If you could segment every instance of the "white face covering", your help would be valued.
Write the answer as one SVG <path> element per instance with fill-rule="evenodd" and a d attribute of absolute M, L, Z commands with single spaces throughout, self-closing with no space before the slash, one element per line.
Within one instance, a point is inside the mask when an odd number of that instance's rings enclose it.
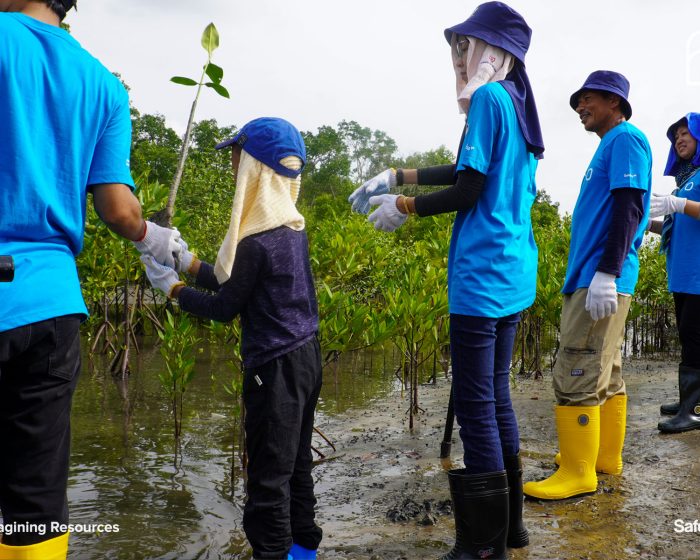
<path fill-rule="evenodd" d="M 452 60 L 456 76 L 457 99 L 460 113 L 468 113 L 472 95 L 479 87 L 487 83 L 503 80 L 512 69 L 515 62 L 512 55 L 499 47 L 495 47 L 478 38 L 467 36 L 460 36 L 453 33 L 451 41 Z M 457 42 L 460 42 L 460 50 L 464 51 L 461 57 L 457 55 Z"/>

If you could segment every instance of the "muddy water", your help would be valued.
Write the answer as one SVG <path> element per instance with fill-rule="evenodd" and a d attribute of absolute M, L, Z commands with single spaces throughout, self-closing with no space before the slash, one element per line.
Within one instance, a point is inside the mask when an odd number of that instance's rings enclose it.
<path fill-rule="evenodd" d="M 128 559 L 250 559 L 241 527 L 243 485 L 238 468 L 232 485 L 230 476 L 236 429 L 236 403 L 222 388 L 225 358 L 202 353 L 194 383 L 186 395 L 184 435 L 180 455 L 175 455 L 168 403 L 156 377 L 160 362 L 157 352 L 144 350 L 127 385 L 116 384 L 108 375 L 86 368 L 75 400 L 73 462 L 69 494 L 73 523 L 118 523 L 120 533 L 76 534 L 71 538 L 71 559 L 123 558 Z M 318 558 L 372 560 L 436 558 L 448 550 L 453 538 L 453 521 L 442 506 L 448 495 L 445 467 L 437 458 L 450 384 L 440 376 L 437 384 L 420 387 L 420 403 L 424 410 L 412 434 L 407 430 L 407 399 L 385 365 L 392 357 L 376 356 L 372 362 L 359 357 L 341 364 L 336 375 L 328 368 L 316 423 L 338 446 L 338 455 L 314 468 L 318 499 L 318 520 L 326 532 Z M 619 477 L 600 475 L 597 495 L 553 503 L 526 501 L 524 513 L 531 537 L 531 546 L 510 553 L 512 559 L 700 558 L 699 533 L 676 533 L 674 522 L 700 519 L 699 466 L 700 432 L 661 437 L 656 430 L 658 403 L 674 398 L 675 384 L 674 364 L 634 362 L 626 366 L 630 397 L 624 473 Z M 553 472 L 552 457 L 556 449 L 550 378 L 542 380 L 520 380 L 512 390 L 520 422 L 525 479 L 539 479 Z M 455 436 L 452 457 L 458 467 L 461 446 Z"/>
<path fill-rule="evenodd" d="M 116 382 L 105 370 L 109 365 L 97 355 L 92 362 L 85 355 L 82 376 L 74 399 L 72 461 L 69 491 L 72 524 L 117 524 L 120 532 L 96 534 L 74 534 L 71 538 L 69 559 L 73 560 L 132 559 L 248 559 L 250 555 L 241 527 L 241 517 L 244 495 L 239 458 L 236 453 L 238 426 L 238 402 L 221 387 L 231 377 L 226 364 L 231 358 L 206 347 L 197 359 L 197 373 L 185 396 L 182 444 L 178 450 L 174 444 L 170 405 L 157 377 L 163 365 L 157 349 L 147 348 L 132 362 L 132 374 L 126 382 Z M 326 371 L 317 420 L 320 426 L 356 407 L 363 407 L 392 391 L 395 383 L 391 376 L 381 374 L 386 360 L 391 361 L 391 355 L 376 354 L 342 361 L 337 371 L 331 366 Z M 332 451 L 321 439 L 314 442 L 322 452 Z M 232 462 L 235 466 L 233 483 L 231 475 Z"/>
<path fill-rule="evenodd" d="M 627 365 L 627 381 L 630 394 L 623 476 L 600 475 L 596 495 L 557 502 L 526 501 L 523 514 L 530 532 L 531 546 L 510 552 L 510 559 L 700 559 L 699 533 L 676 533 L 676 520 L 693 521 L 700 518 L 700 471 L 697 460 L 700 449 L 700 431 L 676 436 L 660 436 L 656 430 L 659 403 L 672 399 L 675 391 L 675 364 L 633 362 Z M 390 523 L 384 513 L 407 498 L 417 503 L 448 498 L 446 477 L 436 457 L 444 419 L 442 415 L 449 388 L 444 380 L 436 387 L 422 387 L 423 402 L 428 412 L 423 416 L 417 432 L 412 437 L 390 420 L 400 416 L 404 405 L 390 400 L 385 407 L 345 420 L 354 425 L 361 438 L 345 437 L 341 441 L 348 454 L 346 460 L 332 471 L 330 465 L 317 468 L 324 488 L 321 511 L 329 534 L 325 542 L 325 558 L 352 558 L 372 560 L 437 558 L 453 541 L 453 523 L 450 516 L 436 516 L 436 524 L 423 526 L 423 515 L 402 523 Z M 553 455 L 556 450 L 556 434 L 552 419 L 551 377 L 543 380 L 520 380 L 512 391 L 520 424 L 525 480 L 538 480 L 554 472 Z M 400 476 L 381 476 L 388 464 L 401 471 Z M 454 444 L 452 458 L 459 467 L 460 444 Z M 328 482 L 341 478 L 341 488 Z M 336 514 L 352 508 L 353 515 Z"/>

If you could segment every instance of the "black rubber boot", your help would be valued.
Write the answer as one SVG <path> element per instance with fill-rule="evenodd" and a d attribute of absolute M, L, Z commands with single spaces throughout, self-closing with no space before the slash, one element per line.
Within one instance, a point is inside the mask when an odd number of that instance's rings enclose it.
<path fill-rule="evenodd" d="M 660 413 L 663 415 L 667 415 L 674 416 L 679 412 L 680 408 L 680 402 L 676 402 L 672 403 L 662 404 L 660 407 Z"/>
<path fill-rule="evenodd" d="M 466 474 L 466 469 L 457 469 L 448 472 L 455 521 L 456 541 L 452 550 L 440 560 L 506 559 L 506 542 L 508 531 L 509 504 L 508 499 L 508 483 L 505 471 L 472 475 Z"/>
<path fill-rule="evenodd" d="M 680 407 L 678 412 L 674 417 L 658 423 L 658 429 L 664 433 L 676 433 L 700 429 L 700 370 L 681 365 L 679 367 L 679 379 Z"/>
<path fill-rule="evenodd" d="M 507 539 L 507 547 L 512 548 L 521 548 L 529 545 L 529 537 L 528 532 L 523 523 L 522 514 L 523 503 L 522 478 L 523 471 L 519 454 L 512 456 L 504 456 L 504 461 L 509 489 L 509 523 Z"/>

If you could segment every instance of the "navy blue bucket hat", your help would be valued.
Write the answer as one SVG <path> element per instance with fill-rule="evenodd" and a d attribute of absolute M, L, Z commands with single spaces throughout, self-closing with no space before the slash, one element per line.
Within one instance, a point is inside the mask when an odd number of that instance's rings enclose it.
<path fill-rule="evenodd" d="M 532 31 L 520 14 L 502 2 L 493 1 L 479 5 L 473 13 L 467 20 L 444 31 L 446 41 L 450 43 L 453 34 L 476 37 L 494 46 L 502 48 L 517 58 L 520 62 L 524 64 L 525 55 L 530 45 Z"/>
<path fill-rule="evenodd" d="M 216 150 L 221 149 L 234 145 L 238 145 L 256 159 L 272 169 L 279 174 L 291 178 L 295 178 L 301 173 L 306 162 L 306 153 L 304 141 L 299 131 L 289 122 L 281 118 L 263 117 L 251 121 L 244 125 L 234 137 L 216 145 Z M 297 156 L 302 163 L 301 169 L 293 169 L 286 167 L 279 162 L 287 156 Z"/>
<path fill-rule="evenodd" d="M 529 151 L 538 159 L 543 158 L 544 146 L 534 95 L 525 68 L 525 55 L 530 45 L 532 31 L 520 14 L 504 3 L 493 1 L 480 4 L 468 19 L 461 23 L 444 30 L 445 39 L 451 44 L 453 34 L 476 37 L 495 47 L 501 48 L 517 58 L 515 66 L 505 79 L 500 82 L 511 98 L 517 115 L 518 121 Z"/>
<path fill-rule="evenodd" d="M 697 142 L 696 152 L 691 161 L 693 166 L 700 167 L 700 113 L 691 112 L 686 115 L 671 125 L 667 131 L 667 136 L 671 143 L 671 146 L 664 174 L 668 176 L 675 176 L 677 169 L 677 165 L 680 161 L 675 148 L 675 135 L 677 128 L 681 125 L 686 125 L 690 133 Z"/>
<path fill-rule="evenodd" d="M 618 95 L 621 99 L 621 109 L 623 114 L 628 121 L 631 117 L 632 113 L 632 109 L 628 99 L 630 87 L 629 81 L 621 74 L 613 71 L 599 70 L 591 73 L 587 78 L 582 87 L 571 95 L 570 100 L 570 105 L 575 111 L 578 105 L 578 99 L 581 93 L 586 90 L 604 91 Z"/>

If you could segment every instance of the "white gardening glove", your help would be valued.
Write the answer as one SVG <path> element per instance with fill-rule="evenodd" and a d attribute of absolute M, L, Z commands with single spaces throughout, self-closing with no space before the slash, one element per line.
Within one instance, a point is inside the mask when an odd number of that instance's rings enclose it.
<path fill-rule="evenodd" d="M 593 320 L 598 321 L 617 312 L 617 291 L 614 275 L 606 273 L 600 271 L 596 271 L 589 287 L 586 299 L 585 308 L 590 314 Z"/>
<path fill-rule="evenodd" d="M 181 235 L 177 229 L 164 228 L 150 221 L 146 221 L 146 231 L 144 237 L 139 241 L 134 241 L 133 244 L 142 255 L 152 255 L 158 263 L 163 264 L 174 269 L 181 250 L 181 245 L 177 242 Z"/>
<path fill-rule="evenodd" d="M 653 218 L 675 213 L 683 213 L 686 205 L 687 199 L 678 197 L 673 195 L 659 195 L 653 194 L 650 207 L 650 212 L 649 217 Z"/>
<path fill-rule="evenodd" d="M 178 259 L 176 261 L 176 268 L 177 272 L 190 273 L 190 269 L 196 257 L 193 253 L 189 251 L 188 246 L 184 239 L 180 238 L 179 237 L 178 242 L 181 248 Z"/>
<path fill-rule="evenodd" d="M 180 281 L 178 273 L 174 269 L 158 263 L 152 255 L 143 255 L 139 258 L 144 265 L 146 270 L 146 274 L 152 286 L 164 292 L 168 297 L 172 297 L 172 292 L 173 288 L 179 285 L 185 285 L 185 283 Z"/>
<path fill-rule="evenodd" d="M 368 220 L 374 224 L 375 229 L 387 232 L 392 232 L 402 225 L 408 217 L 408 214 L 404 214 L 397 208 L 396 203 L 398 195 L 386 194 L 369 198 L 368 205 L 375 206 L 380 206 L 369 215 Z"/>
<path fill-rule="evenodd" d="M 387 169 L 366 182 L 355 190 L 349 197 L 348 200 L 352 205 L 352 210 L 362 214 L 367 214 L 370 209 L 369 197 L 373 196 L 380 195 L 387 193 L 396 186 L 397 182 L 396 177 L 396 171 L 393 169 Z"/>

